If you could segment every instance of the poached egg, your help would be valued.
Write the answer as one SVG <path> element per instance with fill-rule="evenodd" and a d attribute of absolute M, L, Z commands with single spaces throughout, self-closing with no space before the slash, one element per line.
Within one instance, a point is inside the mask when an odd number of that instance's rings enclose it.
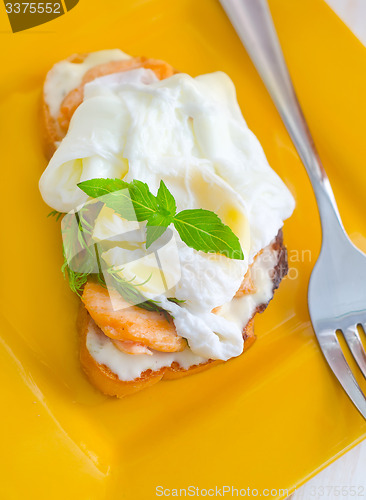
<path fill-rule="evenodd" d="M 212 313 L 213 308 L 226 307 L 231 302 L 256 254 L 271 242 L 294 209 L 294 199 L 283 182 L 271 168 L 257 139 L 247 126 L 239 108 L 233 83 L 225 73 L 218 72 L 193 78 L 186 74 L 177 74 L 160 82 L 151 70 L 140 68 L 99 78 L 85 85 L 83 102 L 75 111 L 67 134 L 60 144 L 40 180 L 40 191 L 46 203 L 59 212 L 70 212 L 89 199 L 77 186 L 79 182 L 95 178 L 118 178 L 130 181 L 137 179 L 147 183 L 151 191 L 156 194 L 161 178 L 175 197 L 178 210 L 202 208 L 214 211 L 239 238 L 245 257 L 243 261 L 229 259 L 221 255 L 199 252 L 185 245 L 174 230 L 175 252 L 166 252 L 166 267 L 170 285 L 167 290 L 155 279 L 146 280 L 154 271 L 154 260 L 146 255 L 144 238 L 140 235 L 126 248 L 123 244 L 105 252 L 101 257 L 125 279 L 135 279 L 144 295 L 155 300 L 173 316 L 177 334 L 187 339 L 190 352 L 201 359 L 227 359 L 241 354 L 243 348 L 242 327 L 229 315 Z M 123 234 L 129 223 L 108 209 L 103 209 L 98 217 L 93 236 L 100 240 Z M 168 300 L 171 296 L 181 301 L 179 305 Z M 156 277 L 160 272 L 155 265 Z"/>

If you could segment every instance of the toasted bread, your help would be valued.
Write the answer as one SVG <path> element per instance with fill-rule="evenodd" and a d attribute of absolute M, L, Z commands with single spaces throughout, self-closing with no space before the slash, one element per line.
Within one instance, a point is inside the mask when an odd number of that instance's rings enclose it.
<path fill-rule="evenodd" d="M 42 123 L 44 142 L 44 148 L 47 158 L 51 158 L 56 149 L 58 144 L 66 134 L 73 114 L 83 100 L 84 94 L 84 88 L 87 83 L 99 77 L 139 68 L 151 69 L 159 79 L 164 79 L 169 77 L 178 72 L 174 68 L 164 61 L 143 57 L 132 57 L 132 58 L 120 60 L 99 64 L 86 71 L 79 86 L 71 90 L 64 98 L 56 117 L 51 114 L 45 90 L 42 95 Z M 82 63 L 89 54 L 75 54 L 65 60 L 76 64 Z M 46 80 L 52 77 L 52 68 L 47 75 Z"/>
<path fill-rule="evenodd" d="M 144 328 L 138 337 L 129 324 L 134 306 L 124 310 L 123 314 L 113 314 L 104 307 L 105 291 L 88 284 L 81 308 L 78 320 L 78 329 L 80 336 L 80 359 L 82 367 L 93 385 L 106 395 L 115 396 L 120 398 L 150 386 L 162 380 L 170 380 L 197 373 L 224 362 L 220 360 L 211 360 L 185 369 L 175 362 L 156 371 L 146 370 L 136 379 L 129 381 L 123 381 L 105 365 L 98 363 L 88 350 L 87 343 L 87 336 L 90 329 L 97 329 L 101 334 L 110 337 L 112 342 L 120 342 L 122 351 L 138 358 L 138 352 L 145 353 L 151 349 L 164 352 L 175 352 L 183 350 L 186 346 L 186 340 L 177 335 L 172 321 L 168 321 L 162 326 L 163 319 L 157 317 L 159 313 L 153 313 L 156 317 L 148 318 L 151 322 L 144 323 Z M 178 72 L 174 68 L 162 61 L 140 57 L 136 57 L 95 65 L 84 73 L 81 84 L 74 88 L 64 97 L 59 109 L 51 114 L 46 95 L 43 91 L 42 116 L 46 155 L 50 158 L 67 132 L 73 114 L 84 98 L 84 88 L 87 83 L 99 77 L 142 67 L 151 69 L 160 80 L 169 77 Z M 277 253 L 277 264 L 273 269 L 272 282 L 274 291 L 287 272 L 287 253 L 283 244 L 282 231 L 280 231 L 271 246 Z M 255 342 L 254 319 L 256 314 L 264 311 L 268 304 L 260 304 L 243 330 L 244 352 Z M 237 297 L 256 292 L 250 269 L 237 293 Z M 76 64 L 83 62 L 88 54 L 77 54 L 66 60 Z M 154 338 L 154 321 L 159 323 L 157 333 Z M 123 329 L 120 324 L 122 319 L 124 322 Z"/>

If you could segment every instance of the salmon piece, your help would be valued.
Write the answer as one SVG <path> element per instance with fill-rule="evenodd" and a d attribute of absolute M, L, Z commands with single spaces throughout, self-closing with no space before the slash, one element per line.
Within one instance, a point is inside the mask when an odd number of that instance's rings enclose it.
<path fill-rule="evenodd" d="M 161 80 L 169 77 L 176 73 L 173 67 L 163 61 L 142 57 L 127 59 L 128 60 L 113 61 L 95 66 L 86 72 L 83 78 L 81 85 L 70 92 L 64 99 L 61 105 L 58 120 L 58 124 L 63 135 L 65 135 L 68 129 L 71 118 L 78 106 L 82 103 L 84 96 L 84 86 L 89 82 L 99 77 L 139 68 L 151 69 L 156 74 L 157 78 Z"/>
<path fill-rule="evenodd" d="M 127 353 L 125 354 L 137 355 L 144 354 L 151 355 L 153 354 L 151 350 L 147 347 L 142 344 L 130 341 L 126 341 L 111 339 L 116 348 L 122 352 Z"/>
<path fill-rule="evenodd" d="M 164 352 L 175 352 L 184 350 L 187 344 L 185 339 L 177 335 L 175 327 L 172 319 L 167 319 L 163 312 L 149 311 L 136 306 L 131 306 L 116 292 L 116 298 L 123 309 L 113 310 L 112 303 L 107 289 L 97 283 L 89 282 L 85 285 L 82 300 L 89 313 L 101 330 L 109 337 L 116 340 L 136 342 L 152 349 Z"/>

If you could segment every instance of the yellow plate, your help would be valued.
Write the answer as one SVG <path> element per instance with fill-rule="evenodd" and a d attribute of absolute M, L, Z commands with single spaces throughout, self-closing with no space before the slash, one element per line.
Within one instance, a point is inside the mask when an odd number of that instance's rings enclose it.
<path fill-rule="evenodd" d="M 12 35 L 4 9 L 0 7 L 0 37 L 2 59 L 1 98 L 1 235 L 2 239 L 0 368 L 2 384 L 2 408 L 0 419 L 2 432 L 0 489 L 2 498 L 144 499 L 155 499 L 155 488 L 220 487 L 286 489 L 290 491 L 366 436 L 366 425 L 347 398 L 326 365 L 310 327 L 306 300 L 307 282 L 320 247 L 320 227 L 314 199 L 308 179 L 268 95 L 217 0 L 82 1 L 67 14 L 43 26 Z M 78 304 L 59 271 L 62 260 L 59 224 L 45 217 L 49 211 L 38 195 L 37 181 L 46 164 L 41 150 L 38 116 L 39 98 L 43 76 L 53 63 L 75 52 L 80 52 L 119 47 L 129 53 L 165 59 L 179 69 L 192 75 L 221 69 L 229 74 L 236 84 L 239 101 L 248 124 L 258 136 L 273 167 L 281 175 L 296 197 L 297 210 L 285 227 L 291 270 L 269 308 L 256 322 L 257 342 L 244 356 L 198 375 L 171 382 L 164 382 L 124 400 L 107 399 L 92 388 L 80 370 L 75 320 Z M 366 112 L 364 85 L 366 78 L 366 50 L 321 0 L 271 0 L 270 5 L 298 93 L 339 202 L 345 225 L 355 243 L 366 251 L 366 227 L 364 202 L 366 187 L 364 123 Z"/>

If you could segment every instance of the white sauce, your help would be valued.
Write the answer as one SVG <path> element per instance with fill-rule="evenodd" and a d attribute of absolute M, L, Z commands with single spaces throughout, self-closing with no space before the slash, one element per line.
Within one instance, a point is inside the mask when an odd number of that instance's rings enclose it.
<path fill-rule="evenodd" d="M 208 359 L 194 353 L 188 348 L 181 352 L 171 353 L 166 353 L 154 351 L 152 355 L 133 355 L 124 353 L 117 349 L 111 340 L 101 332 L 91 319 L 86 341 L 87 347 L 91 355 L 98 363 L 106 366 L 123 381 L 129 381 L 140 377 L 143 372 L 150 369 L 156 371 L 163 367 L 169 367 L 173 362 L 177 362 L 183 369 L 188 369 L 194 365 L 205 363 Z M 245 327 L 259 305 L 266 304 L 273 296 L 273 286 L 271 273 L 277 262 L 277 252 L 266 249 L 255 261 L 252 268 L 252 278 L 257 290 L 255 293 L 238 298 L 234 298 L 222 307 L 218 314 L 237 325 L 241 331 Z"/>
<path fill-rule="evenodd" d="M 52 117 L 56 118 L 58 114 L 62 102 L 66 95 L 72 90 L 76 88 L 82 83 L 82 79 L 86 72 L 93 67 L 108 62 L 128 59 L 131 57 L 118 49 L 100 51 L 88 54 L 84 61 L 80 63 L 74 63 L 65 60 L 56 63 L 48 73 L 44 86 L 44 95 L 45 101 L 49 107 L 50 113 Z"/>

